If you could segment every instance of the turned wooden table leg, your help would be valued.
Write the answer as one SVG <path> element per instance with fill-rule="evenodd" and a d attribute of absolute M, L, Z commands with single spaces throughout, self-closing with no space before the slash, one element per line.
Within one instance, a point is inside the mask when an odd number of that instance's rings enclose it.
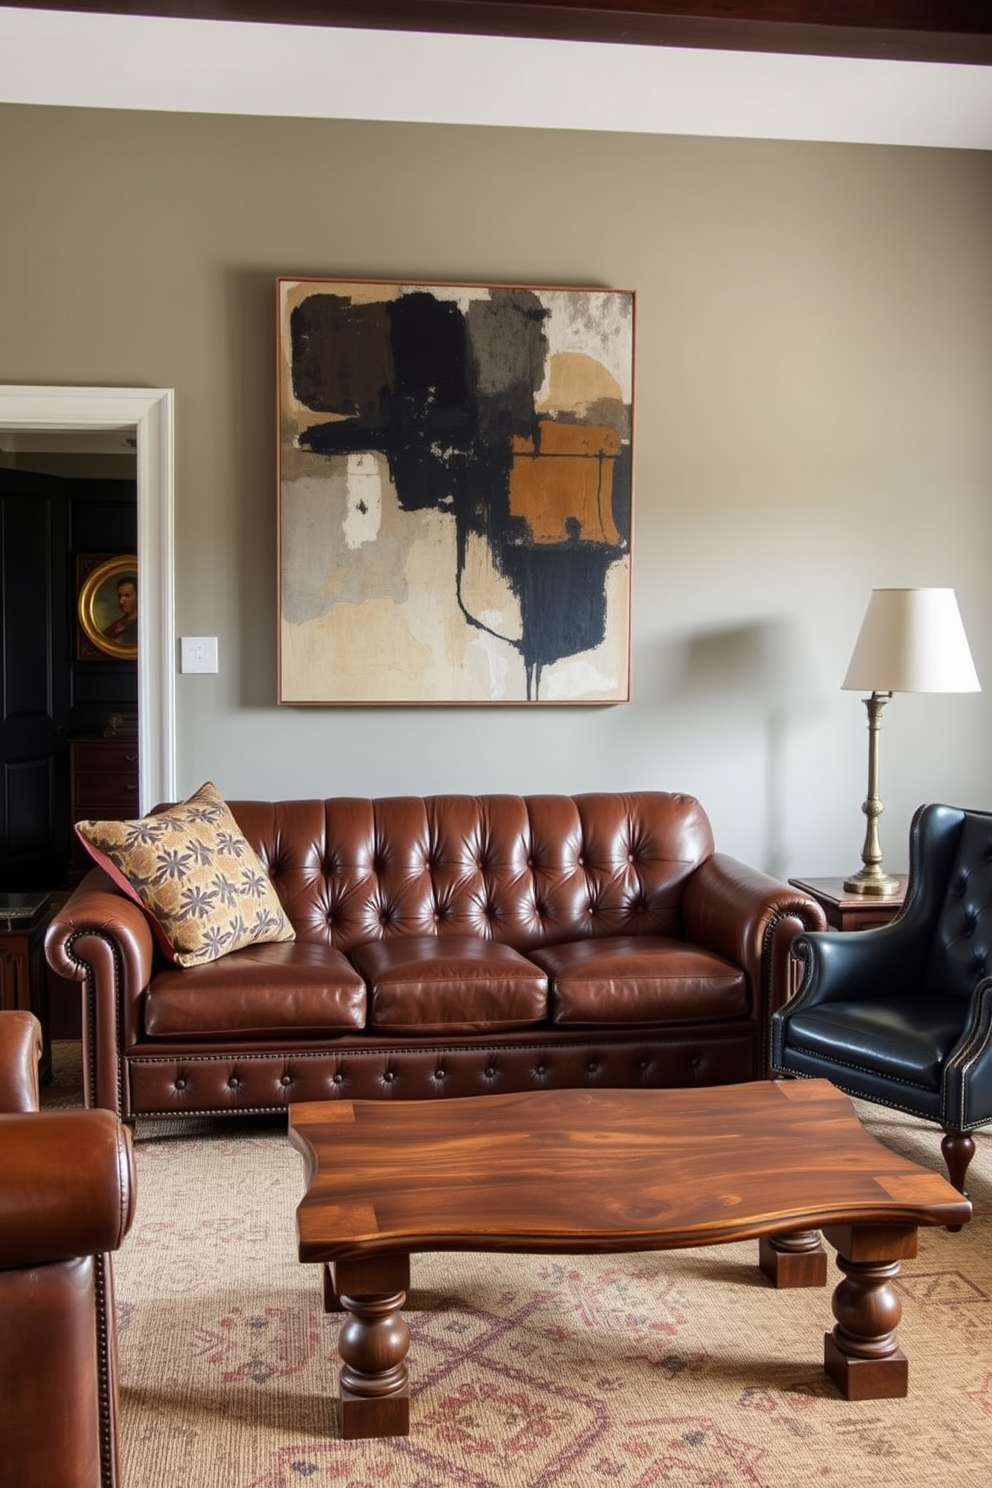
<path fill-rule="evenodd" d="M 917 1230 L 842 1227 L 824 1232 L 838 1250 L 837 1263 L 844 1276 L 832 1295 L 832 1309 L 837 1325 L 824 1337 L 824 1367 L 829 1376 L 848 1400 L 906 1397 L 908 1390 L 908 1362 L 894 1335 L 901 1316 L 901 1302 L 892 1283 L 899 1272 L 900 1260 L 916 1254 Z"/>
<path fill-rule="evenodd" d="M 409 1434 L 409 1384 L 406 1357 L 409 1346 L 409 1330 L 401 1315 L 406 1293 L 400 1292 L 392 1295 L 353 1297 L 343 1293 L 340 1298 L 345 1314 L 339 1333 L 338 1348 L 342 1363 L 339 1376 L 341 1435 L 347 1439 L 404 1435 Z"/>
<path fill-rule="evenodd" d="M 333 1298 L 343 1314 L 338 1336 L 338 1351 L 342 1362 L 339 1377 L 339 1423 L 342 1437 L 349 1439 L 409 1435 L 409 1381 L 406 1361 L 410 1338 L 409 1329 L 400 1312 L 406 1301 L 406 1288 L 395 1283 L 409 1280 L 409 1256 L 402 1256 L 336 1263 L 325 1273 L 325 1307 Z"/>
<path fill-rule="evenodd" d="M 823 1286 L 827 1279 L 827 1254 L 817 1230 L 807 1230 L 759 1237 L 759 1267 L 778 1289 Z"/>

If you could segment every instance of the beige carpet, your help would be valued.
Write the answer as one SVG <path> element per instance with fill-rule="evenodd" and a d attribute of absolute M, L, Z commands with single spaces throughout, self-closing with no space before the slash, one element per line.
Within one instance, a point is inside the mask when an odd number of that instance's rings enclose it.
<path fill-rule="evenodd" d="M 318 1270 L 295 1259 L 294 1211 L 303 1189 L 302 1164 L 279 1123 L 218 1123 L 139 1123 L 137 1220 L 115 1262 L 120 1330 L 125 1488 L 525 1488 L 738 1488 L 805 1488 L 815 1482 L 858 1488 L 986 1488 L 992 1480 L 992 1132 L 980 1135 L 970 1183 L 976 1218 L 959 1233 L 922 1231 L 919 1257 L 903 1265 L 899 1338 L 910 1362 L 910 1396 L 904 1401 L 845 1402 L 822 1374 L 821 1357 L 836 1269 L 824 1290 L 775 1292 L 756 1269 L 756 1245 L 599 1258 L 430 1255 L 413 1257 L 411 1435 L 386 1442 L 344 1442 L 336 1436 L 336 1320 L 321 1313 Z M 927 1126 L 862 1105 L 860 1111 L 873 1134 L 921 1163 L 939 1165 L 937 1139 Z M 45 1103 L 74 1100 L 73 1045 L 57 1045 L 56 1081 Z"/>

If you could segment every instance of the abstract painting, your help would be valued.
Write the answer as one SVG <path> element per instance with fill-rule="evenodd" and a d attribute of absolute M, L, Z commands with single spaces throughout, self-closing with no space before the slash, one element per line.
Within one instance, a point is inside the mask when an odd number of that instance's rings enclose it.
<path fill-rule="evenodd" d="M 618 290 L 279 278 L 277 282 L 279 701 L 285 704 L 522 704 L 617 703 L 629 699 L 629 608 L 631 551 L 634 295 Z"/>

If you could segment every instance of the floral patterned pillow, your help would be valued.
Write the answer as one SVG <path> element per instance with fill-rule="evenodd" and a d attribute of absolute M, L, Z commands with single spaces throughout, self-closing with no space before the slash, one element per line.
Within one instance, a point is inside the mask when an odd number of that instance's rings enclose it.
<path fill-rule="evenodd" d="M 179 966 L 188 967 L 213 961 L 237 949 L 258 943 L 294 940 L 295 933 L 261 863 L 214 785 L 208 781 L 184 803 L 133 821 L 79 821 L 74 828 L 95 862 L 108 873 L 118 887 L 146 911 L 163 952 Z"/>

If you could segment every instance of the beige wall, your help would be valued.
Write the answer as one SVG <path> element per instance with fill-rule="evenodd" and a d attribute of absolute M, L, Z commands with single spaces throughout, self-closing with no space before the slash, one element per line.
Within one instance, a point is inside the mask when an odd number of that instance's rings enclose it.
<path fill-rule="evenodd" d="M 0 382 L 176 388 L 177 633 L 219 636 L 221 674 L 177 678 L 179 789 L 211 777 L 230 796 L 461 790 L 567 790 L 647 786 L 694 791 L 712 814 L 720 847 L 788 873 L 844 872 L 858 865 L 866 765 L 864 706 L 838 687 L 873 585 L 938 584 L 956 587 L 982 681 L 992 689 L 992 592 L 988 583 L 992 473 L 992 154 L 873 147 L 0 107 Z M 360 710 L 275 707 L 274 281 L 276 274 L 604 284 L 637 290 L 636 482 L 632 628 L 633 702 L 612 708 Z M 886 712 L 882 759 L 883 837 L 890 867 L 903 866 L 909 814 L 922 798 L 992 807 L 992 697 L 896 697 Z M 779 619 L 804 656 L 802 710 L 780 731 L 735 679 L 731 650 L 684 682 L 682 660 L 694 636 Z M 765 789 L 769 756 L 777 777 L 773 809 Z"/>

